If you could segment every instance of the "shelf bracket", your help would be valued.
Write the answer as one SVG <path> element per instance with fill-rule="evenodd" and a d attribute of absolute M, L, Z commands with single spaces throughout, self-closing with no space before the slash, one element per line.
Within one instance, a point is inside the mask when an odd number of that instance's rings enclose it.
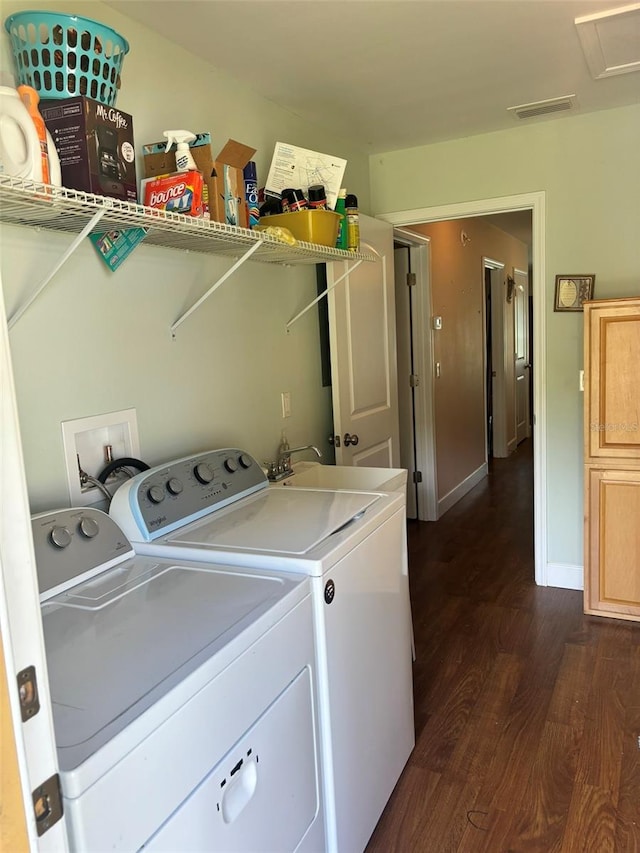
<path fill-rule="evenodd" d="M 74 239 L 51 270 L 40 284 L 27 299 L 13 314 L 7 321 L 8 328 L 12 328 L 45 288 L 61 268 L 73 254 L 82 241 L 94 228 L 106 212 L 106 208 L 98 210 L 82 230 Z"/>
<path fill-rule="evenodd" d="M 192 313 L 196 311 L 205 300 L 240 267 L 246 262 L 257 249 L 263 244 L 264 240 L 258 240 L 214 283 L 193 305 L 174 322 L 170 328 L 172 337 L 175 339 L 175 333 L 178 328 Z"/>
<path fill-rule="evenodd" d="M 360 259 L 351 267 L 334 281 L 332 285 L 327 288 L 310 303 L 296 315 L 287 322 L 286 329 L 288 332 L 292 326 L 308 311 L 331 291 L 354 271 L 364 260 Z M 371 251 L 379 258 L 381 257 L 378 251 L 368 243 L 362 243 L 362 245 L 367 247 Z"/>

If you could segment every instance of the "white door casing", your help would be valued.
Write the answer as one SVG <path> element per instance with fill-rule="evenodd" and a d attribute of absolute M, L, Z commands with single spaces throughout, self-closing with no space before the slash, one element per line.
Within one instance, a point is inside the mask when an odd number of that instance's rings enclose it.
<path fill-rule="evenodd" d="M 360 233 L 364 251 L 371 247 L 380 255 L 376 262 L 362 262 L 328 293 L 334 434 L 340 438 L 335 447 L 336 463 L 340 465 L 398 467 L 400 463 L 393 256 L 393 229 L 388 224 L 360 214 Z M 353 261 L 327 263 L 327 286 L 332 289 L 333 282 L 353 266 Z M 357 435 L 357 444 L 349 443 Z"/>
<path fill-rule="evenodd" d="M 436 450 L 434 415 L 434 371 L 432 315 L 430 265 L 430 238 L 410 231 L 396 228 L 394 232 L 395 245 L 403 247 L 394 251 L 396 259 L 396 322 L 398 353 L 398 387 L 400 422 L 401 465 L 409 470 L 409 481 L 407 513 L 409 517 L 424 521 L 435 521 L 438 517 Z M 404 286 L 407 256 L 410 269 L 415 278 L 415 285 Z M 413 358 L 414 387 L 408 387 L 412 351 Z M 411 480 L 412 471 L 409 465 L 420 474 L 414 489 Z M 414 491 L 415 512 L 410 514 L 410 491 Z M 397 265 L 402 258 L 403 268 L 399 271 Z"/>
<path fill-rule="evenodd" d="M 528 273 L 522 270 L 514 269 L 513 273 L 515 282 L 514 293 L 515 391 L 516 439 L 518 444 L 530 436 L 530 377 L 529 350 L 530 346 L 529 337 L 529 294 Z"/>
<path fill-rule="evenodd" d="M 396 226 L 403 226 L 523 210 L 532 210 L 532 239 L 533 273 L 531 285 L 533 298 L 534 328 L 533 348 L 535 368 L 533 386 L 534 501 L 534 559 L 536 584 L 547 585 L 549 568 L 547 560 L 547 464 L 546 441 L 547 437 L 545 388 L 546 378 L 546 312 L 545 276 L 546 272 L 545 245 L 545 214 L 546 194 L 541 191 L 508 196 L 452 203 L 381 214 L 379 218 Z"/>
<path fill-rule="evenodd" d="M 0 634 L 7 671 L 7 683 L 29 843 L 32 850 L 44 852 L 68 850 L 64 821 L 58 820 L 43 835 L 38 836 L 31 793 L 58 772 L 51 704 L 44 647 L 37 580 L 32 542 L 30 517 L 15 394 L 2 287 L 0 278 Z M 16 674 L 30 666 L 35 666 L 40 709 L 36 714 L 22 723 Z"/>

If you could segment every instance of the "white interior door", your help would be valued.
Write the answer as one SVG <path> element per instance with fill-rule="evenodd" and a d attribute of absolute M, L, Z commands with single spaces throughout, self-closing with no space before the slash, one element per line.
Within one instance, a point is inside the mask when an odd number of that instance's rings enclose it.
<path fill-rule="evenodd" d="M 327 264 L 327 283 L 329 287 L 348 270 L 352 270 L 328 295 L 333 409 L 336 463 L 342 465 L 396 467 L 400 465 L 393 255 L 393 228 L 388 224 L 361 214 L 360 231 L 362 243 L 373 247 L 380 257 L 374 262 L 363 262 L 354 269 L 354 261 Z"/>
<path fill-rule="evenodd" d="M 64 822 L 56 819 L 55 780 L 58 771 L 34 557 L 32 544 L 30 516 L 25 479 L 2 289 L 0 279 L 0 640 L 6 668 L 6 684 L 11 720 L 2 720 L 2 737 L 14 737 L 21 798 L 30 849 L 44 851 L 63 851 L 68 849 Z M 38 691 L 39 710 L 23 722 L 17 676 L 29 667 L 34 667 Z M 36 822 L 32 792 L 36 792 L 41 808 L 41 819 Z M 21 681 L 23 695 L 28 694 L 27 682 Z M 52 779 L 51 787 L 40 788 Z"/>
<path fill-rule="evenodd" d="M 515 336 L 515 399 L 516 421 L 516 439 L 518 444 L 525 439 L 530 436 L 530 385 L 529 342 L 529 299 L 528 274 L 521 270 L 514 269 L 515 285 L 514 290 Z"/>

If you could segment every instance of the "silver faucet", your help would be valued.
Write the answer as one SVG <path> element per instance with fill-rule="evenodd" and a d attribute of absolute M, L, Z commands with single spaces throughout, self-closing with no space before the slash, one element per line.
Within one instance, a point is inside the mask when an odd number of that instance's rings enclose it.
<path fill-rule="evenodd" d="M 290 459 L 291 454 L 307 450 L 313 450 L 318 458 L 322 458 L 322 454 L 320 450 L 314 445 L 308 445 L 290 449 L 284 451 L 279 454 L 279 462 L 283 462 L 285 459 Z"/>
<path fill-rule="evenodd" d="M 291 454 L 301 452 L 307 450 L 312 450 L 318 458 L 322 457 L 321 451 L 314 445 L 309 445 L 293 448 L 279 452 L 277 461 L 264 463 L 268 467 L 267 476 L 270 481 L 277 481 L 291 475 L 293 473 L 291 465 Z"/>

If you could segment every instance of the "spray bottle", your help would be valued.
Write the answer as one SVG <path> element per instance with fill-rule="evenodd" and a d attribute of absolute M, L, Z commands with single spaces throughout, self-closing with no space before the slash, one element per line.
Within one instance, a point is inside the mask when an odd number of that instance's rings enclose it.
<path fill-rule="evenodd" d="M 196 141 L 196 135 L 186 130 L 171 130 L 162 132 L 167 140 L 165 152 L 169 151 L 174 143 L 176 144 L 176 172 L 198 171 L 197 167 L 190 150 L 189 143 Z"/>

